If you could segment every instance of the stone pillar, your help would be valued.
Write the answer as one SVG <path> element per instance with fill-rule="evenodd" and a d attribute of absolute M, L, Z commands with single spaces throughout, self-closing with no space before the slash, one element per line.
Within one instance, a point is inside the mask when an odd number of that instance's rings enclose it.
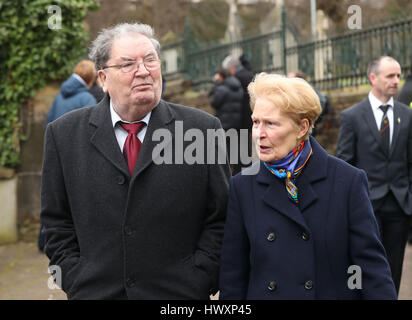
<path fill-rule="evenodd" d="M 21 143 L 20 165 L 17 171 L 17 198 L 18 224 L 19 228 L 28 223 L 33 222 L 38 223 L 40 219 L 40 200 L 41 174 L 43 155 L 43 143 L 46 124 L 46 117 L 54 99 L 58 92 L 60 87 L 60 83 L 51 83 L 41 90 L 26 104 L 22 106 L 21 112 L 21 116 L 23 124 L 23 130 L 27 140 Z"/>
<path fill-rule="evenodd" d="M 18 240 L 17 221 L 17 197 L 16 193 L 17 187 L 17 179 L 15 175 L 13 170 L 1 167 L 0 170 L 0 236 L 0 245 L 3 244 L 15 242 Z"/>
<path fill-rule="evenodd" d="M 316 14 L 317 14 L 316 20 L 317 22 L 316 28 L 317 40 L 324 40 L 323 44 L 318 43 L 317 47 L 314 48 L 315 52 L 314 63 L 314 73 L 315 79 L 323 79 L 328 76 L 326 66 L 329 61 L 332 57 L 332 50 L 331 41 L 327 40 L 327 31 L 330 27 L 330 23 L 329 19 L 322 10 L 317 10 Z"/>

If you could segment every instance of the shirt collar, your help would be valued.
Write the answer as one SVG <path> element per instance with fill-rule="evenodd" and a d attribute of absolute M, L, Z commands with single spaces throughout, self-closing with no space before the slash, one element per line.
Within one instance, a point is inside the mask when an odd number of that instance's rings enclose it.
<path fill-rule="evenodd" d="M 151 111 L 142 119 L 138 121 L 130 122 L 121 119 L 121 118 L 114 109 L 113 106 L 111 98 L 110 101 L 110 110 L 113 127 L 115 127 L 118 122 L 120 121 L 128 123 L 144 122 L 147 127 L 151 116 Z"/>
<path fill-rule="evenodd" d="M 380 109 L 378 108 L 382 105 L 390 105 L 393 109 L 394 103 L 393 97 L 392 97 L 385 103 L 384 103 L 381 101 L 375 96 L 374 96 L 372 92 L 369 92 L 369 96 L 368 94 L 369 100 L 373 110 Z"/>

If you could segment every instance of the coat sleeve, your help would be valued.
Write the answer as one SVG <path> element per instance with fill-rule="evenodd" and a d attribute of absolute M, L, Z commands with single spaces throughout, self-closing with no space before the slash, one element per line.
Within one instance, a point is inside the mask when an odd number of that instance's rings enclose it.
<path fill-rule="evenodd" d="M 213 161 L 213 163 L 208 165 L 207 207 L 205 216 L 203 230 L 199 239 L 195 256 L 195 264 L 206 271 L 211 278 L 210 294 L 215 294 L 218 290 L 218 280 L 220 257 L 223 235 L 224 225 L 226 217 L 226 209 L 229 185 L 230 171 L 229 165 L 226 157 L 226 161 Z M 214 118 L 214 125 L 216 131 L 220 129 L 223 134 L 223 130 L 218 119 Z M 220 145 L 216 143 L 215 155 L 219 154 Z"/>
<path fill-rule="evenodd" d="M 250 268 L 249 257 L 250 248 L 249 241 L 245 227 L 239 200 L 233 177 L 230 186 L 227 214 L 227 220 L 225 226 L 224 238 L 222 252 L 220 275 L 220 299 L 225 300 L 243 300 L 247 298 L 247 294 Z"/>
<path fill-rule="evenodd" d="M 397 295 L 391 275 L 391 273 L 384 248 L 380 240 L 377 222 L 375 218 L 372 206 L 369 199 L 367 177 L 363 171 L 357 171 L 357 174 L 352 183 L 349 202 L 349 248 L 351 261 L 352 265 L 360 267 L 360 292 L 363 299 L 370 299 L 374 300 L 383 299 L 396 299 Z"/>
<path fill-rule="evenodd" d="M 61 269 L 62 289 L 67 292 L 73 282 L 73 272 L 80 259 L 80 251 L 75 232 L 66 190 L 60 158 L 59 152 L 53 134 L 52 126 L 48 125 L 46 130 L 45 139 L 45 147 L 42 172 L 41 195 L 41 221 L 45 231 L 46 242 L 45 251 L 50 260 L 50 266 L 57 266 Z"/>
<path fill-rule="evenodd" d="M 356 158 L 356 135 L 353 129 L 353 125 L 351 117 L 345 112 L 340 113 L 340 124 L 338 141 L 337 146 L 337 151 L 336 153 L 337 157 L 353 165 L 355 164 Z"/>

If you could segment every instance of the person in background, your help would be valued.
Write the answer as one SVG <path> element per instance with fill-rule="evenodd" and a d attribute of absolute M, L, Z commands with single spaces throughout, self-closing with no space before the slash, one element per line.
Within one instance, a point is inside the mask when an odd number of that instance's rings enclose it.
<path fill-rule="evenodd" d="M 221 68 L 215 75 L 214 79 L 215 85 L 210 91 L 211 99 L 211 105 L 216 111 L 215 115 L 220 121 L 223 128 L 226 132 L 231 129 L 235 129 L 239 138 L 239 130 L 241 129 L 242 117 L 242 110 L 243 90 L 239 81 L 236 77 L 230 75 L 228 71 Z M 240 161 L 239 144 L 237 147 L 238 152 L 236 154 L 232 154 L 230 148 L 230 138 L 227 136 L 227 146 L 226 150 L 229 155 L 230 162 L 232 169 L 232 175 L 235 175 L 241 171 Z"/>
<path fill-rule="evenodd" d="M 96 79 L 92 86 L 89 90 L 92 95 L 93 95 L 97 102 L 97 103 L 101 101 L 104 97 L 105 94 L 102 88 L 102 86 L 98 77 L 96 77 Z"/>
<path fill-rule="evenodd" d="M 68 112 L 80 108 L 97 104 L 96 100 L 90 92 L 89 90 L 94 84 L 96 77 L 96 72 L 94 63 L 89 60 L 81 60 L 75 67 L 72 74 L 62 85 L 60 91 L 56 97 L 48 114 L 47 119 L 48 124 Z"/>
<path fill-rule="evenodd" d="M 96 100 L 90 92 L 89 90 L 95 82 L 96 78 L 96 71 L 94 63 L 89 60 L 80 60 L 75 67 L 72 74 L 61 86 L 61 88 L 54 100 L 51 108 L 48 113 L 47 120 L 47 124 L 55 120 L 65 114 L 73 110 L 87 106 L 90 106 L 96 104 Z M 45 237 L 43 224 L 40 221 L 40 229 L 38 237 L 38 249 L 42 252 L 44 251 Z"/>
<path fill-rule="evenodd" d="M 396 293 L 384 249 L 379 239 L 378 227 L 368 195 L 368 182 L 364 172 L 327 153 L 310 134 L 314 124 L 322 109 L 317 94 L 307 82 L 301 79 L 262 73 L 248 86 L 251 99 L 253 127 L 252 134 L 260 160 L 231 179 L 221 259 L 220 278 L 220 298 L 229 300 L 260 299 L 396 299 Z M 350 277 L 353 272 L 353 265 L 357 267 L 358 281 L 351 281 Z"/>
<path fill-rule="evenodd" d="M 405 79 L 404 85 L 402 87 L 398 95 L 397 100 L 398 101 L 412 108 L 412 74 L 408 74 Z M 412 245 L 412 218 L 410 218 L 408 236 L 408 243 Z"/>
<path fill-rule="evenodd" d="M 397 293 L 400 288 L 405 248 L 407 243 L 409 220 L 412 213 L 412 109 L 392 98 L 397 92 L 401 74 L 400 64 L 393 58 L 388 56 L 382 56 L 370 62 L 367 71 L 368 79 L 372 87 L 367 97 L 359 103 L 341 112 L 340 117 L 340 125 L 337 149 L 337 156 L 352 165 L 365 171 L 368 178 L 370 193 L 370 197 L 379 226 L 381 239 L 386 251 Z"/>
<path fill-rule="evenodd" d="M 404 84 L 399 92 L 399 93 L 396 100 L 408 106 L 411 106 L 412 100 L 412 74 L 408 74 L 405 79 L 405 80 Z"/>
<path fill-rule="evenodd" d="M 247 88 L 250 83 L 253 79 L 254 75 L 251 64 L 243 53 L 238 59 L 235 55 L 230 55 L 225 58 L 222 63 L 222 68 L 228 71 L 230 75 L 236 77 L 240 81 L 243 91 L 242 108 L 242 112 L 241 129 L 248 131 L 248 142 L 247 149 L 249 154 L 251 154 L 251 129 L 252 125 L 251 116 L 252 112 L 250 106 L 250 99 L 249 94 Z M 247 167 L 252 163 L 240 163 L 240 167 Z"/>

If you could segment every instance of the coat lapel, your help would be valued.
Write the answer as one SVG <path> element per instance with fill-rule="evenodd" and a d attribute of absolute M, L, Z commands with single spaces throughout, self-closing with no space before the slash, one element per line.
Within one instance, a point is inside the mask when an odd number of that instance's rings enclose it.
<path fill-rule="evenodd" d="M 309 229 L 304 218 L 305 211 L 309 209 L 312 204 L 316 202 L 319 197 L 314 188 L 312 183 L 327 178 L 327 154 L 319 145 L 314 138 L 310 137 L 313 153 L 311 157 L 298 180 L 298 194 L 300 203 L 298 207 L 288 198 L 284 183 L 282 180 L 276 177 L 265 168 L 263 164 L 260 165 L 260 169 L 257 178 L 257 182 L 266 186 L 262 196 L 263 201 L 269 206 L 301 226 L 307 230 Z"/>
<path fill-rule="evenodd" d="M 165 129 L 171 134 L 164 139 L 170 139 L 170 141 L 166 141 L 162 142 L 165 146 L 173 142 L 174 132 L 173 122 L 174 118 L 166 101 L 161 100 L 159 103 L 152 111 L 145 137 L 139 155 L 136 165 L 133 172 L 132 179 L 133 180 L 158 157 L 161 156 L 159 152 L 154 152 L 154 149 L 159 142 L 153 140 L 153 133 L 158 129 Z"/>
<path fill-rule="evenodd" d="M 388 153 L 382 146 L 381 142 L 381 138 L 372 109 L 368 98 L 367 97 L 362 105 L 363 108 L 362 115 L 368 128 L 369 128 L 371 133 L 375 139 L 381 150 L 387 157 Z"/>
<path fill-rule="evenodd" d="M 110 113 L 110 102 L 109 97 L 107 94 L 105 97 L 92 112 L 89 123 L 95 130 L 90 139 L 90 141 L 102 154 L 106 158 L 118 169 L 124 173 L 127 177 L 129 175 L 129 171 L 116 139 Z"/>
<path fill-rule="evenodd" d="M 300 225 L 306 230 L 309 229 L 300 211 L 296 205 L 288 198 L 285 186 L 282 180 L 276 177 L 265 168 L 263 164 L 260 165 L 260 170 L 257 177 L 257 182 L 266 185 L 264 191 L 262 195 L 262 200 L 270 207 L 291 220 Z"/>
<path fill-rule="evenodd" d="M 298 180 L 300 208 L 303 213 L 315 202 L 316 202 L 319 197 L 314 188 L 313 185 L 316 182 L 327 178 L 327 163 L 328 155 L 313 137 L 310 137 L 310 141 L 312 148 L 313 153 L 302 173 Z"/>

